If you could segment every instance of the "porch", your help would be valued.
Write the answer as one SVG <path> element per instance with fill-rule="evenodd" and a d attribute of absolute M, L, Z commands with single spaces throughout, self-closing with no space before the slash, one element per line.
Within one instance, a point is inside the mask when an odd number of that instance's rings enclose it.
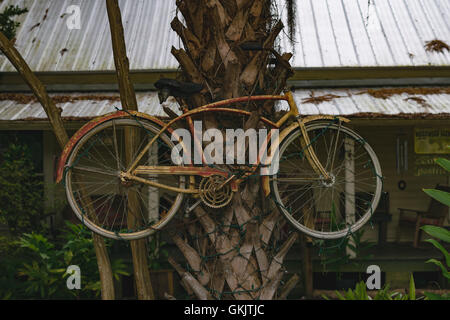
<path fill-rule="evenodd" d="M 442 253 L 427 242 L 422 242 L 418 248 L 414 248 L 412 242 L 403 242 L 401 243 L 386 243 L 381 246 L 377 245 L 362 251 L 359 258 L 350 259 L 345 263 L 329 265 L 323 265 L 327 258 L 326 250 L 316 246 L 308 245 L 310 257 L 311 269 L 308 271 L 309 265 L 304 250 L 300 245 L 293 247 L 287 257 L 287 262 L 288 278 L 295 273 L 299 274 L 301 280 L 291 295 L 296 297 L 304 295 L 315 296 L 321 292 L 339 290 L 354 289 L 356 284 L 361 281 L 366 281 L 371 274 L 367 274 L 367 266 L 376 265 L 381 269 L 381 287 L 388 283 L 391 290 L 409 288 L 410 275 L 413 275 L 415 283 L 417 289 L 428 290 L 450 290 L 450 283 L 442 274 L 441 270 L 432 263 L 426 263 L 428 259 L 444 260 Z M 450 245 L 443 245 L 449 251 Z"/>

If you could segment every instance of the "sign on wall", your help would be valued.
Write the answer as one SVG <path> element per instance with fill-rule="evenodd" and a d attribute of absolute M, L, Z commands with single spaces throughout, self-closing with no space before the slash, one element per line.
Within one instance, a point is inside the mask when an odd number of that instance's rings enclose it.
<path fill-rule="evenodd" d="M 450 128 L 415 128 L 415 153 L 420 154 L 450 154 Z"/>
<path fill-rule="evenodd" d="M 427 175 L 442 176 L 450 174 L 434 162 L 436 158 L 446 158 L 450 160 L 450 129 L 446 128 L 416 128 L 414 136 L 414 146 L 416 155 L 414 163 L 415 167 L 415 176 L 423 176 Z"/>

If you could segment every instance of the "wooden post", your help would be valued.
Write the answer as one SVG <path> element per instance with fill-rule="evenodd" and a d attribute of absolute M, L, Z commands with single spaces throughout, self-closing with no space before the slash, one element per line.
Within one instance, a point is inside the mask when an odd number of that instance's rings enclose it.
<path fill-rule="evenodd" d="M 157 221 L 159 218 L 159 205 L 160 203 L 159 188 L 148 186 L 148 203 L 149 213 L 148 211 L 149 216 L 148 217 L 149 221 Z M 149 151 L 149 165 L 158 165 L 158 147 L 156 143 L 152 145 Z M 149 177 L 153 179 L 153 181 L 158 182 L 158 175 L 153 175 Z"/>
<path fill-rule="evenodd" d="M 312 259 L 311 255 L 310 248 L 308 245 L 308 238 L 303 235 L 302 235 L 300 240 L 302 253 L 303 275 L 305 290 L 305 294 L 307 298 L 312 298 L 313 294 L 313 270 Z"/>
<path fill-rule="evenodd" d="M 127 57 L 125 41 L 120 8 L 117 0 L 106 0 L 108 16 L 110 25 L 111 34 L 115 65 L 122 106 L 123 110 L 129 110 L 138 111 L 135 92 L 129 76 L 129 61 Z"/>
<path fill-rule="evenodd" d="M 355 172 L 354 149 L 354 141 L 346 137 L 344 142 L 345 154 L 345 203 L 346 223 L 352 226 L 355 222 L 356 205 L 355 198 L 355 177 L 354 172 Z M 347 246 L 346 251 L 350 258 L 355 258 L 356 253 Z M 355 245 L 353 238 L 349 238 L 349 244 Z"/>
<path fill-rule="evenodd" d="M 138 111 L 135 92 L 129 76 L 129 62 L 126 53 L 126 48 L 120 8 L 117 0 L 106 0 L 107 9 L 110 26 L 115 65 L 116 69 L 121 100 L 123 110 Z M 147 252 L 146 239 L 130 241 L 133 259 L 134 276 L 135 280 L 138 297 L 141 300 L 153 300 L 154 296 L 147 260 Z M 128 163 L 131 163 L 136 143 L 137 136 L 133 129 L 125 131 L 125 142 L 127 146 L 126 159 Z M 139 201 L 137 200 L 137 196 L 134 192 L 130 192 L 128 202 L 130 210 L 138 212 Z M 133 215 L 129 213 L 128 224 L 131 225 L 135 223 Z"/>
<path fill-rule="evenodd" d="M 53 101 L 49 96 L 44 85 L 42 83 L 31 70 L 21 55 L 7 38 L 0 31 L 0 49 L 14 66 L 25 81 L 29 86 L 43 107 L 46 113 L 58 142 L 59 146 L 63 149 L 68 141 L 68 135 L 63 125 L 60 112 Z M 107 300 L 111 300 L 115 299 L 113 276 L 110 262 L 106 246 L 103 239 L 99 236 L 93 233 L 93 241 L 100 275 L 101 285 L 102 299 Z"/>

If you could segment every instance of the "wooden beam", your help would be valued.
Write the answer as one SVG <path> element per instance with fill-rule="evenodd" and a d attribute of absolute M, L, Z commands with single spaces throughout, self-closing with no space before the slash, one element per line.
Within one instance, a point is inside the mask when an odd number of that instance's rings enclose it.
<path fill-rule="evenodd" d="M 294 75 L 289 79 L 290 81 L 313 80 L 331 80 L 354 79 L 372 79 L 409 78 L 443 78 L 450 77 L 450 67 L 446 66 L 426 66 L 422 67 L 343 67 L 298 68 L 294 68 Z"/>
<path fill-rule="evenodd" d="M 287 80 L 292 83 L 299 81 L 312 80 L 353 80 L 357 79 L 361 80 L 380 79 L 417 79 L 424 78 L 428 79 L 437 78 L 450 78 L 450 67 L 444 66 L 435 67 L 433 66 L 426 66 L 422 67 L 355 67 L 311 68 L 294 68 L 294 75 Z M 117 84 L 117 72 L 104 70 L 103 71 L 49 72 L 36 72 L 35 75 L 46 85 L 59 85 L 68 84 L 72 85 L 101 84 Z M 161 70 L 130 70 L 129 75 L 130 81 L 135 84 L 152 84 L 162 77 L 167 78 L 176 78 L 179 73 L 176 69 L 163 69 Z M 0 85 L 19 85 L 24 83 L 20 75 L 14 72 L 0 72 Z"/>
<path fill-rule="evenodd" d="M 129 74 L 129 62 L 126 53 L 126 48 L 120 8 L 117 0 L 106 0 L 107 9 L 110 27 L 115 64 L 122 106 L 123 110 L 134 111 L 138 111 L 136 96 Z M 146 239 L 132 240 L 130 243 L 132 254 L 134 273 L 134 277 L 139 300 L 154 300 L 154 295 L 148 266 L 147 255 L 148 256 Z M 138 132 L 130 128 L 125 131 L 126 155 L 127 163 L 132 163 L 135 149 L 138 144 Z M 138 212 L 137 208 L 139 205 L 138 194 L 134 191 L 130 191 L 128 197 L 128 202 L 129 210 Z M 127 219 L 128 225 L 134 228 L 137 222 L 136 222 L 133 214 L 129 213 Z"/>
<path fill-rule="evenodd" d="M 62 109 L 57 108 L 55 104 L 49 96 L 44 85 L 42 83 L 31 70 L 26 62 L 10 41 L 0 31 L 0 49 L 14 66 L 35 95 L 43 107 L 51 123 L 57 139 L 60 146 L 63 148 L 69 139 L 60 116 L 60 110 Z"/>
<path fill-rule="evenodd" d="M 129 75 L 129 61 L 126 52 L 126 47 L 124 37 L 124 32 L 122 22 L 121 12 L 119 7 L 118 0 L 106 0 L 109 21 L 111 33 L 113 51 L 118 83 L 123 109 L 136 111 L 138 110 L 135 92 Z"/>

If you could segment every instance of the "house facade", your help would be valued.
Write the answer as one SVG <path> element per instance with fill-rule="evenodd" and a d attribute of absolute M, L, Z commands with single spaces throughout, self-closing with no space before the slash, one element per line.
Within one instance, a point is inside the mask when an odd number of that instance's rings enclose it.
<path fill-rule="evenodd" d="M 351 118 L 349 126 L 361 135 L 373 148 L 381 163 L 384 181 L 383 191 L 389 194 L 389 203 L 385 211 L 391 216 L 382 235 L 377 224 L 367 227 L 366 238 L 380 242 L 380 235 L 388 243 L 398 239 L 400 208 L 427 210 L 430 200 L 421 189 L 450 184 L 449 175 L 433 163 L 435 157 L 450 157 L 450 3 L 446 0 L 402 0 L 398 1 L 378 0 L 371 1 L 361 0 L 297 0 L 297 20 L 294 44 L 283 34 L 278 42 L 282 52 L 295 52 L 291 62 L 295 72 L 287 84 L 294 90 L 294 96 L 302 114 L 309 115 L 332 114 Z M 56 0 L 5 0 L 0 3 L 0 13 L 7 5 L 14 4 L 28 8 L 29 12 L 16 19 L 21 23 L 16 36 L 15 46 L 33 70 L 43 82 L 59 107 L 66 127 L 71 134 L 90 119 L 120 109 L 107 13 L 104 1 Z M 132 81 L 136 90 L 139 111 L 161 117 L 166 116 L 160 105 L 153 83 L 161 77 L 175 78 L 178 73 L 178 63 L 170 53 L 171 46 L 181 47 L 181 42 L 170 28 L 170 22 L 176 14 L 175 1 L 157 0 L 138 0 L 134 1 L 120 1 Z M 41 150 L 36 151 L 39 156 L 43 178 L 46 184 L 49 206 L 54 206 L 64 195 L 58 187 L 53 188 L 56 160 L 60 152 L 43 109 L 31 95 L 26 85 L 6 58 L 0 54 L 0 135 L 16 134 L 31 135 L 41 142 Z M 414 231 L 406 229 L 400 233 L 400 242 L 412 242 Z M 287 13 L 280 1 L 279 8 L 282 16 Z M 445 224 L 449 223 L 448 213 Z"/>

